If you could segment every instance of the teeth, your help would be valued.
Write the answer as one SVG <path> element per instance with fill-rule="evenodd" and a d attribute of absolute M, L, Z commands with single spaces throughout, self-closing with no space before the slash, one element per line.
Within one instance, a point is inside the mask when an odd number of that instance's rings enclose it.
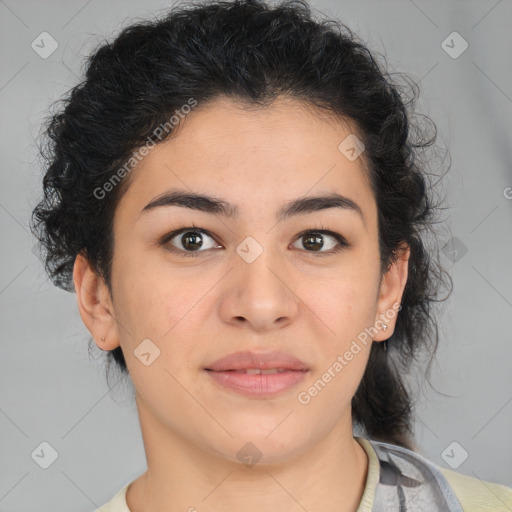
<path fill-rule="evenodd" d="M 250 368 L 252 369 L 238 370 L 235 371 L 239 373 L 254 374 L 272 374 L 279 373 L 287 371 L 286 369 L 268 369 L 264 370 L 255 368 L 254 369 Z"/>

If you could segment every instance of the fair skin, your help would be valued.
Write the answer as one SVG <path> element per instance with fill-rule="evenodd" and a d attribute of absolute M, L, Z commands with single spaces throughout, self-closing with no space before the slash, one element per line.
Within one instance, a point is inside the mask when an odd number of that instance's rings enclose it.
<path fill-rule="evenodd" d="M 127 490 L 127 504 L 132 512 L 185 511 L 218 512 L 228 510 L 254 512 L 263 510 L 355 512 L 361 499 L 368 471 L 368 457 L 353 436 L 350 404 L 365 371 L 372 339 L 358 353 L 307 405 L 299 402 L 296 395 L 312 386 L 366 328 L 380 325 L 372 340 L 380 342 L 392 335 L 397 315 L 384 321 L 389 325 L 385 333 L 378 321 L 401 300 L 407 277 L 408 249 L 380 280 L 376 206 L 365 173 L 363 155 L 350 162 L 337 147 L 353 130 L 350 126 L 295 100 L 280 100 L 267 109 L 245 111 L 232 100 L 220 99 L 192 110 L 175 137 L 159 144 L 133 169 L 132 183 L 116 208 L 114 219 L 115 246 L 112 273 L 113 295 L 80 254 L 75 261 L 74 278 L 81 317 L 101 349 L 110 351 L 121 345 L 134 386 L 148 468 Z M 303 384 L 274 397 L 258 400 L 218 388 L 204 369 L 210 362 L 238 350 L 287 351 L 307 363 L 310 369 Z M 173 188 L 214 196 L 239 207 L 237 218 L 173 205 L 140 212 L 152 199 Z M 294 215 L 277 222 L 276 213 L 287 201 L 334 192 L 350 198 L 359 205 L 365 218 L 349 209 L 331 208 Z M 193 225 L 206 231 L 197 257 L 185 257 L 169 251 L 194 252 L 194 244 L 178 235 L 164 245 L 157 244 L 166 233 Z M 341 234 L 352 245 L 332 254 L 324 254 L 339 243 L 330 235 L 321 235 L 324 246 L 316 251 L 307 234 L 298 239 L 299 232 L 323 228 Z M 147 337 L 160 349 L 160 356 L 146 367 L 133 353 Z M 254 238 L 264 251 L 250 264 L 235 251 L 247 236 Z M 263 454 L 256 464 L 248 468 L 237 457 L 237 452 L 249 441 Z"/>

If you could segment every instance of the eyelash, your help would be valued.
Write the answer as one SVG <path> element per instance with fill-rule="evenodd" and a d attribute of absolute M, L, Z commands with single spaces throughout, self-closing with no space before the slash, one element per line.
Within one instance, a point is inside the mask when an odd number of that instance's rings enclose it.
<path fill-rule="evenodd" d="M 316 254 L 314 251 L 309 251 L 304 249 L 304 251 L 315 257 L 319 257 L 331 255 L 337 253 L 345 248 L 350 247 L 350 245 L 344 237 L 340 234 L 327 229 L 322 226 L 319 228 L 305 230 L 298 235 L 294 243 L 301 238 L 309 234 L 318 234 L 332 236 L 338 243 L 336 247 L 327 251 L 322 251 Z M 206 230 L 199 228 L 198 226 L 192 225 L 192 226 L 173 231 L 165 235 L 159 242 L 160 245 L 165 245 L 178 235 L 189 231 L 197 233 L 205 234 L 213 239 L 215 238 Z M 196 257 L 209 250 L 187 251 L 182 251 L 171 246 L 167 248 L 168 251 L 175 254 L 186 257 Z"/>

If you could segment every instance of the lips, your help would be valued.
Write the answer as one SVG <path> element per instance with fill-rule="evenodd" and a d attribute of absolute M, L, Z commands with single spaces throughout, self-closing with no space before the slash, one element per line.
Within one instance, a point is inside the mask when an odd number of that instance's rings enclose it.
<path fill-rule="evenodd" d="M 211 371 L 219 372 L 232 371 L 242 373 L 250 373 L 254 374 L 261 373 L 278 373 L 286 371 L 301 371 L 305 372 L 310 370 L 304 362 L 292 355 L 282 352 L 273 352 L 261 353 L 246 351 L 240 351 L 225 356 L 208 365 L 205 369 Z"/>
<path fill-rule="evenodd" d="M 254 398 L 263 399 L 269 399 L 291 390 L 304 380 L 310 369 L 304 362 L 292 355 L 282 352 L 273 352 L 261 353 L 246 351 L 232 353 L 219 359 L 205 367 L 206 372 L 221 389 Z"/>
<path fill-rule="evenodd" d="M 258 368 L 248 368 L 244 370 L 225 370 L 234 373 L 252 374 L 259 375 L 267 375 L 286 372 L 286 371 L 290 371 L 290 370 L 283 368 L 260 369 Z M 298 370 L 292 370 L 295 371 L 300 371 Z"/>

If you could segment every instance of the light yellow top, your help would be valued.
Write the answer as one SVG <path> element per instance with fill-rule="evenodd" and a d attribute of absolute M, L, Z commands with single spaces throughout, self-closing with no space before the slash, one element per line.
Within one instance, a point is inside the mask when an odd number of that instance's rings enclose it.
<path fill-rule="evenodd" d="M 512 512 L 512 488 L 499 484 L 485 481 L 445 468 L 435 465 L 447 480 L 453 492 L 459 501 L 464 512 Z M 371 443 L 366 438 L 355 437 L 368 455 L 369 464 L 365 487 L 361 501 L 356 512 L 374 512 L 377 508 L 375 502 L 375 492 L 380 476 L 380 462 L 377 454 Z M 126 502 L 126 492 L 130 483 L 128 483 L 116 493 L 110 501 L 94 512 L 130 512 Z"/>
<path fill-rule="evenodd" d="M 463 508 L 464 512 L 512 512 L 512 488 L 502 485 L 485 481 L 462 474 L 446 468 L 440 467 L 441 472 L 444 474 L 459 500 Z"/>

